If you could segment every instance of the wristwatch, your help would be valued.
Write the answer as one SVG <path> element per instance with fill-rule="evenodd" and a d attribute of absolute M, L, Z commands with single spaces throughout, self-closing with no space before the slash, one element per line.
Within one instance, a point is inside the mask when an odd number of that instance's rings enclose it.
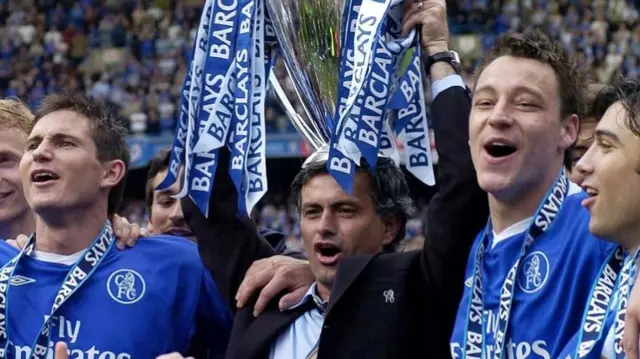
<path fill-rule="evenodd" d="M 425 63 L 425 70 L 429 73 L 431 66 L 437 62 L 445 62 L 450 64 L 459 75 L 462 71 L 462 67 L 458 53 L 454 51 L 444 51 L 435 54 L 432 56 L 426 56 Z"/>

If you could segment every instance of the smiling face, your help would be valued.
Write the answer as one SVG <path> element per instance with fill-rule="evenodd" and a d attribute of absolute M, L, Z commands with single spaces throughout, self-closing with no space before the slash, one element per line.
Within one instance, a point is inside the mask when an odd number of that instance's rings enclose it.
<path fill-rule="evenodd" d="M 581 203 L 589 210 L 591 216 L 589 227 L 593 234 L 619 243 L 629 248 L 637 241 L 640 229 L 640 138 L 628 129 L 624 122 L 627 114 L 624 108 L 619 101 L 608 108 L 595 129 L 595 141 L 577 164 L 577 168 L 585 176 L 582 185 L 590 196 Z"/>
<path fill-rule="evenodd" d="M 553 67 L 536 60 L 510 56 L 501 56 L 491 62 L 482 72 L 477 81 L 473 99 L 469 125 L 471 154 L 481 188 L 500 201 L 517 203 L 529 192 L 545 192 L 557 175 L 562 165 L 564 152 L 575 140 L 577 132 L 577 116 L 573 115 L 565 119 L 560 118 L 561 108 L 558 83 Z"/>
<path fill-rule="evenodd" d="M 123 178 L 124 164 L 113 161 L 101 162 L 98 158 L 96 145 L 93 140 L 89 120 L 75 112 L 67 110 L 59 110 L 43 116 L 35 125 L 27 141 L 25 154 L 20 164 L 20 172 L 25 196 L 31 208 L 38 214 L 60 214 L 66 210 L 87 208 L 98 203 L 106 209 L 109 190 Z"/>
<path fill-rule="evenodd" d="M 350 256 L 358 254 L 371 254 L 379 252 L 394 239 L 399 227 L 397 220 L 390 218 L 380 218 L 376 213 L 376 209 L 371 194 L 372 189 L 368 175 L 358 172 L 354 180 L 352 195 L 346 194 L 330 174 L 322 173 L 314 176 L 302 187 L 300 203 L 300 219 L 301 234 L 312 271 L 316 278 L 321 296 L 328 293 L 332 285 L 340 258 L 344 256 Z"/>
<path fill-rule="evenodd" d="M 17 128 L 0 129 L 0 226 L 6 225 L 27 213 L 29 208 L 24 196 L 22 185 L 20 178 L 19 166 L 23 153 L 27 136 L 23 131 Z"/>
<path fill-rule="evenodd" d="M 151 233 L 171 235 L 184 237 L 192 241 L 196 241 L 195 235 L 186 224 L 181 206 L 181 200 L 172 197 L 180 192 L 180 182 L 178 181 L 171 187 L 165 190 L 154 190 L 150 211 L 151 211 L 149 220 L 150 224 L 149 229 Z M 168 170 L 165 169 L 158 172 L 152 181 L 154 189 L 165 179 Z M 183 175 L 180 173 L 179 178 Z"/>

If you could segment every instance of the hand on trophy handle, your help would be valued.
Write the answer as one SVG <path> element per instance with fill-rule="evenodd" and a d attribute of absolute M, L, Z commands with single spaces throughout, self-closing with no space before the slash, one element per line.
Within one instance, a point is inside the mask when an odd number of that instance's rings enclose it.
<path fill-rule="evenodd" d="M 414 27 L 421 26 L 421 45 L 426 51 L 428 55 L 433 55 L 439 52 L 448 51 L 448 47 L 449 35 L 447 19 L 446 4 L 445 0 L 407 0 L 405 4 L 405 13 L 403 19 L 403 33 L 408 34 Z"/>

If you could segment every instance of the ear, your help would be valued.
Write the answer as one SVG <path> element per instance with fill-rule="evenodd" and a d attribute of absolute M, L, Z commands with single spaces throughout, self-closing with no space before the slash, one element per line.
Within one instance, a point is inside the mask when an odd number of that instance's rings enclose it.
<path fill-rule="evenodd" d="M 389 215 L 381 218 L 383 227 L 383 241 L 382 243 L 384 247 L 392 243 L 400 229 L 400 221 L 394 215 Z"/>
<path fill-rule="evenodd" d="M 118 185 L 125 177 L 126 167 L 123 161 L 119 160 L 113 160 L 111 161 L 106 161 L 102 164 L 103 172 L 102 179 L 100 183 L 100 188 L 103 189 L 105 188 L 110 189 Z"/>
<path fill-rule="evenodd" d="M 566 150 L 575 144 L 579 131 L 579 120 L 577 114 L 572 114 L 563 121 L 561 125 L 560 139 L 561 139 L 560 145 L 562 150 Z"/>

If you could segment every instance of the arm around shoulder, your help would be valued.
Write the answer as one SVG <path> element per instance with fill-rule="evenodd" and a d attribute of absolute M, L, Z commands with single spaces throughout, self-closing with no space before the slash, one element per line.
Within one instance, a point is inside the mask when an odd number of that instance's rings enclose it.
<path fill-rule="evenodd" d="M 255 260 L 271 256 L 275 254 L 274 250 L 266 240 L 260 236 L 254 223 L 247 215 L 239 215 L 237 209 L 237 194 L 228 172 L 228 166 L 230 154 L 228 148 L 224 147 L 220 149 L 213 190 L 209 203 L 209 216 L 205 217 L 189 197 L 182 198 L 182 206 L 187 223 L 194 232 L 198 241 L 198 249 L 204 265 L 211 273 L 217 287 L 229 308 L 235 309 L 235 296 L 247 270 Z"/>

